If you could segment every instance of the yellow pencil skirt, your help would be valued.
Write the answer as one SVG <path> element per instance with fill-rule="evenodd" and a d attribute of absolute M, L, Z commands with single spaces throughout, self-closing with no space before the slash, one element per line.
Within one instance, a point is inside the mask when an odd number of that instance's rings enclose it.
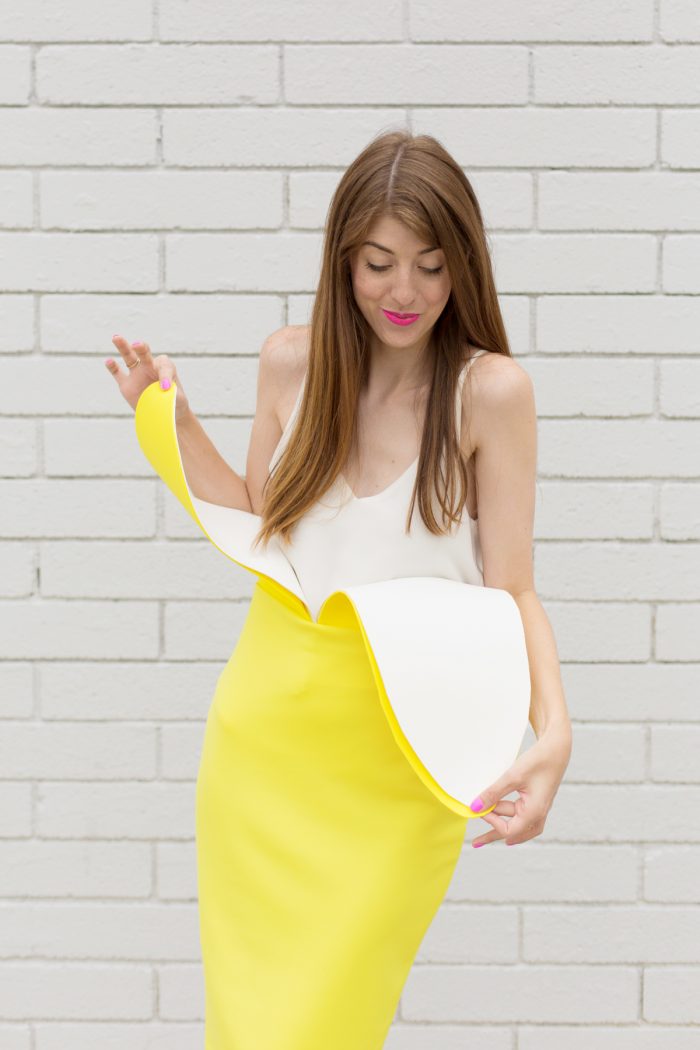
<path fill-rule="evenodd" d="M 468 820 L 443 804 L 417 773 L 398 744 L 383 710 L 365 644 L 358 628 L 315 623 L 264 578 L 259 577 L 240 637 L 218 680 L 208 714 L 196 787 L 196 833 L 200 931 L 206 997 L 205 1050 L 381 1050 L 396 1012 L 401 992 L 420 944 L 446 892 L 461 850 Z"/>

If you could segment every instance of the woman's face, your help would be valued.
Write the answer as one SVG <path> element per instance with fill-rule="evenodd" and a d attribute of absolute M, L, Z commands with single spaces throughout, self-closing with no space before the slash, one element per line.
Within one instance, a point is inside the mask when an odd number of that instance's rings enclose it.
<path fill-rule="evenodd" d="M 374 225 L 366 241 L 355 254 L 351 265 L 352 285 L 357 304 L 381 345 L 394 348 L 423 347 L 427 344 L 430 332 L 449 299 L 451 287 L 443 251 L 434 245 L 424 243 L 406 226 L 394 218 L 384 217 Z M 418 315 L 412 323 L 401 325 L 392 321 L 384 311 Z"/>

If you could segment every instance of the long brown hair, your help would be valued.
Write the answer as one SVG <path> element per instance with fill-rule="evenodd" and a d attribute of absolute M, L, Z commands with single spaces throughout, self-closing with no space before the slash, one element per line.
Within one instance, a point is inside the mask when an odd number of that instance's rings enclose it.
<path fill-rule="evenodd" d="M 340 474 L 355 442 L 359 392 L 368 379 L 370 329 L 353 296 L 350 260 L 377 220 L 386 215 L 401 221 L 427 243 L 439 245 L 444 252 L 451 281 L 451 296 L 431 332 L 432 372 L 416 476 L 405 528 L 408 533 L 416 501 L 425 526 L 434 534 L 449 531 L 464 509 L 468 482 L 467 467 L 457 439 L 455 413 L 456 385 L 471 346 L 511 356 L 494 282 L 484 222 L 474 190 L 458 164 L 435 137 L 396 130 L 376 136 L 343 173 L 332 199 L 327 216 L 320 278 L 312 311 L 306 381 L 298 415 L 285 449 L 263 489 L 262 525 L 255 539 L 266 543 L 276 533 L 288 541 L 294 524 L 326 492 Z M 438 498 L 443 526 L 435 520 L 433 495 Z"/>

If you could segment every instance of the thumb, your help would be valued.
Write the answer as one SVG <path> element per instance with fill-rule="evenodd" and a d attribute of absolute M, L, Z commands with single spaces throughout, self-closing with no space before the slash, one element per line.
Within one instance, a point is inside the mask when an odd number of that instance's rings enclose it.
<path fill-rule="evenodd" d="M 515 789 L 515 782 L 511 775 L 511 771 L 507 770 L 503 775 L 479 793 L 471 803 L 469 808 L 476 814 L 481 816 L 494 809 L 500 800 L 511 791 Z"/>

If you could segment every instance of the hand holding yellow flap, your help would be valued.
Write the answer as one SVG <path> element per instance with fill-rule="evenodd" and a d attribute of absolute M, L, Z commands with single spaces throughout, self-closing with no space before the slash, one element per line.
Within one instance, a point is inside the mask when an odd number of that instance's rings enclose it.
<path fill-rule="evenodd" d="M 273 538 L 267 549 L 253 549 L 252 544 L 261 523 L 260 517 L 247 511 L 211 503 L 199 499 L 190 492 L 184 471 L 178 440 L 175 416 L 176 394 L 176 382 L 165 392 L 156 380 L 144 390 L 136 404 L 135 425 L 138 440 L 144 454 L 156 472 L 181 503 L 210 541 L 228 557 L 255 575 L 267 579 L 270 589 L 281 599 L 301 607 L 302 612 L 306 608 L 296 576 L 279 543 Z"/>
<path fill-rule="evenodd" d="M 162 390 L 156 380 L 144 390 L 137 403 L 134 418 L 137 437 L 144 454 L 155 470 L 193 518 L 199 524 L 192 502 L 182 466 L 174 417 L 177 386 L 174 381 L 168 390 Z"/>
<path fill-rule="evenodd" d="M 497 779 L 517 756 L 528 722 L 530 699 L 530 677 L 523 625 L 516 602 L 508 592 L 436 577 L 412 577 L 352 585 L 329 595 L 321 605 L 317 622 L 313 620 L 294 569 L 282 546 L 274 541 L 259 550 L 251 546 L 262 519 L 252 513 L 199 500 L 189 490 L 180 455 L 175 418 L 176 385 L 163 392 L 156 381 L 144 390 L 137 404 L 135 418 L 137 437 L 147 459 L 212 543 L 228 557 L 258 577 L 258 583 L 315 627 L 354 627 L 361 633 L 374 676 L 381 705 L 396 741 L 419 777 L 447 807 L 464 817 L 482 816 L 494 807 L 475 814 L 467 803 L 486 785 Z"/>

